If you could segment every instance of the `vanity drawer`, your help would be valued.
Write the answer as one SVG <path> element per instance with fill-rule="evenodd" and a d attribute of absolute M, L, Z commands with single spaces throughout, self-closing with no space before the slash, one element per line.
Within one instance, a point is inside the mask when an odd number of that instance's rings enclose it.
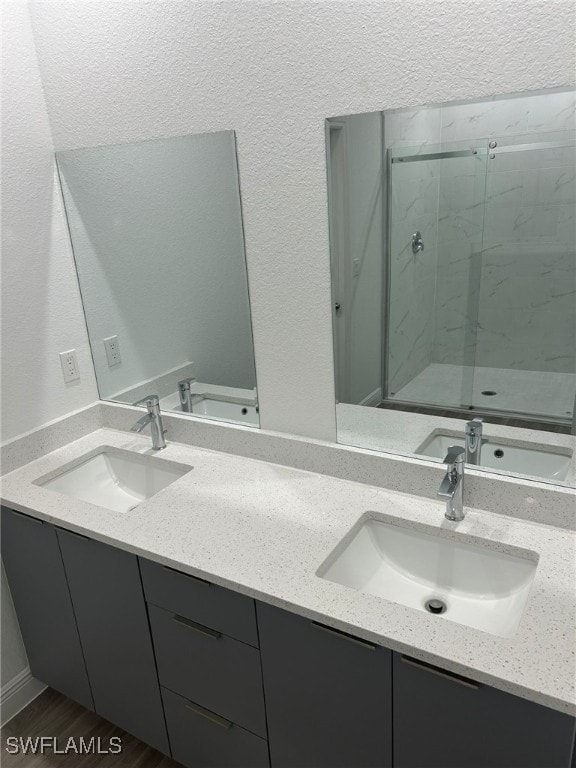
<path fill-rule="evenodd" d="M 258 650 L 179 615 L 150 604 L 149 612 L 159 677 L 161 685 L 234 722 L 252 732 L 266 739 L 266 727 L 260 655 Z"/>
<path fill-rule="evenodd" d="M 234 592 L 145 559 L 139 558 L 146 600 L 151 603 L 254 646 L 258 647 L 255 607 L 252 599 Z"/>
<path fill-rule="evenodd" d="M 162 694 L 172 755 L 175 760 L 190 768 L 268 768 L 269 762 L 267 741 L 199 705 L 163 688 Z"/>

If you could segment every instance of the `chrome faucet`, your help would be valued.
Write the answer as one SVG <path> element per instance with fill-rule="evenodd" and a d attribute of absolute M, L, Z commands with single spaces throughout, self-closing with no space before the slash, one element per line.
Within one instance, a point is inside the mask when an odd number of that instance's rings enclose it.
<path fill-rule="evenodd" d="M 166 444 L 164 436 L 165 432 L 162 421 L 158 395 L 153 394 L 145 397 L 132 404 L 136 406 L 141 405 L 147 405 L 148 413 L 136 422 L 131 431 L 139 433 L 150 423 L 151 428 L 152 446 L 154 450 L 159 450 L 165 448 Z"/>
<path fill-rule="evenodd" d="M 437 494 L 440 497 L 446 499 L 446 507 L 445 516 L 449 521 L 458 522 L 463 520 L 465 516 L 463 505 L 463 490 L 465 449 L 459 446 L 450 446 L 444 462 L 447 466 L 447 473 L 443 479 Z"/>
<path fill-rule="evenodd" d="M 191 392 L 191 385 L 198 380 L 194 377 L 189 377 L 178 382 L 178 391 L 181 408 L 182 412 L 193 413 L 193 404 L 195 397 L 194 393 Z"/>
<path fill-rule="evenodd" d="M 481 463 L 481 455 L 483 423 L 483 419 L 478 417 L 473 420 L 466 423 L 465 432 L 465 443 L 466 463 L 477 465 Z"/>

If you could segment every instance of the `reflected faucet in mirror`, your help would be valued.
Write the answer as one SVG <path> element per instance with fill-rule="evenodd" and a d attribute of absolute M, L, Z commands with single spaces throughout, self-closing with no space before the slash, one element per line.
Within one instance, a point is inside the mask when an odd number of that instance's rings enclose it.
<path fill-rule="evenodd" d="M 481 449 L 483 440 L 482 436 L 483 432 L 483 419 L 478 417 L 473 420 L 466 423 L 465 432 L 465 463 L 477 465 L 481 463 Z"/>
<path fill-rule="evenodd" d="M 191 391 L 191 385 L 198 380 L 194 377 L 179 380 L 178 385 L 178 393 L 182 412 L 191 413 L 193 412 L 193 401 L 195 396 Z"/>

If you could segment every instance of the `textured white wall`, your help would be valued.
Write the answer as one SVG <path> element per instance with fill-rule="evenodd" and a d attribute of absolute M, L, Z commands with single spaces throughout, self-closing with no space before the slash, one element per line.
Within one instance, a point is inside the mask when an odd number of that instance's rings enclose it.
<path fill-rule="evenodd" d="M 2 374 L 2 439 L 6 440 L 89 403 L 98 398 L 63 215 L 54 177 L 53 150 L 27 5 L 24 1 L 3 2 L 2 27 L 3 68 L 2 119 L 2 322 L 1 328 Z M 2 568 L 1 637 L 2 655 L 0 683 L 7 683 L 28 664 Z M 58 353 L 71 348 L 77 348 L 82 381 L 77 384 L 64 385 Z"/>
<path fill-rule="evenodd" d="M 39 0 L 32 7 L 35 34 L 55 144 L 60 149 L 232 128 L 237 134 L 262 427 L 331 439 L 335 438 L 335 423 L 324 137 L 324 117 L 568 84 L 574 78 L 573 0 L 488 0 L 479 3 L 467 0 L 380 2 L 204 2 L 144 0 L 140 2 L 83 2 Z"/>
<path fill-rule="evenodd" d="M 60 153 L 59 164 L 101 397 L 108 399 L 123 391 L 193 361 L 195 374 L 202 382 L 251 389 L 255 386 L 254 364 L 234 134 L 228 131 Z M 108 367 L 103 339 L 118 334 L 122 361 L 119 365 Z"/>
<path fill-rule="evenodd" d="M 91 402 L 98 397 L 62 207 L 54 171 L 52 142 L 26 2 L 4 2 L 3 25 L 3 104 L 2 279 L 2 440 L 8 439 Z M 77 348 L 81 381 L 66 385 L 63 380 L 58 352 Z"/>

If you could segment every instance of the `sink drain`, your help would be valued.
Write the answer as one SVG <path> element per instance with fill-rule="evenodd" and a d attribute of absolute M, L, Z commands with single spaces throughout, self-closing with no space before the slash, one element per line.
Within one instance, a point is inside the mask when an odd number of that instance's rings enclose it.
<path fill-rule="evenodd" d="M 446 603 L 440 599 L 434 598 L 427 601 L 426 600 L 425 607 L 427 611 L 433 614 L 440 614 L 444 613 L 447 609 Z"/>

